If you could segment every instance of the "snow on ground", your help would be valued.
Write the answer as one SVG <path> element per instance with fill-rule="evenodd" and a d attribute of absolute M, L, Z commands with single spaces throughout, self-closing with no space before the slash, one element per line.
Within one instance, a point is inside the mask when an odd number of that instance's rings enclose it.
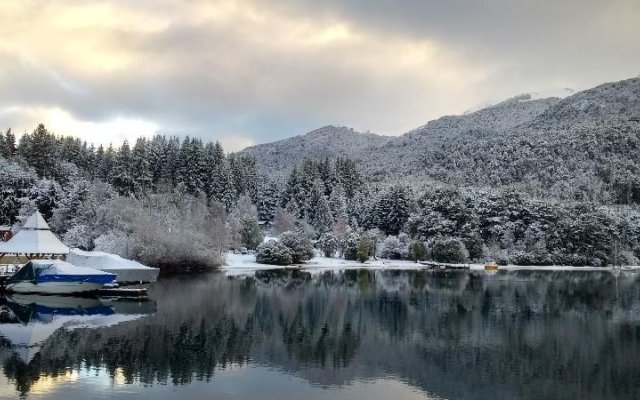
<path fill-rule="evenodd" d="M 260 270 L 268 270 L 289 268 L 302 270 L 314 273 L 333 271 L 359 269 L 382 270 L 388 269 L 403 270 L 423 270 L 431 268 L 431 266 L 404 260 L 386 260 L 382 259 L 370 260 L 364 263 L 340 258 L 315 257 L 303 264 L 287 266 L 260 264 L 255 261 L 255 255 L 247 255 L 235 254 L 230 252 L 227 256 L 227 265 L 222 266 L 222 270 L 229 276 L 248 275 Z M 525 270 L 550 271 L 612 271 L 612 267 L 586 267 L 564 266 L 524 266 L 509 265 L 499 266 L 500 270 L 514 271 Z M 451 268 L 468 268 L 472 270 L 484 270 L 484 264 L 439 264 Z M 624 270 L 640 271 L 640 267 L 625 267 Z"/>

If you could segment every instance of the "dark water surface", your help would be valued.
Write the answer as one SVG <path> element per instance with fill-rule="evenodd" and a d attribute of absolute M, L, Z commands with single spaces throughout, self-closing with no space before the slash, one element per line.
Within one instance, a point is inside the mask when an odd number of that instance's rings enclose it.
<path fill-rule="evenodd" d="M 270 271 L 251 277 L 226 277 L 221 273 L 165 279 L 153 286 L 148 303 L 42 296 L 16 296 L 2 300 L 0 315 L 0 398 L 84 399 L 89 398 L 184 399 L 427 399 L 640 399 L 640 280 L 636 274 L 615 275 L 608 272 L 501 272 L 492 276 L 480 272 L 352 271 L 316 274 L 294 271 Z"/>

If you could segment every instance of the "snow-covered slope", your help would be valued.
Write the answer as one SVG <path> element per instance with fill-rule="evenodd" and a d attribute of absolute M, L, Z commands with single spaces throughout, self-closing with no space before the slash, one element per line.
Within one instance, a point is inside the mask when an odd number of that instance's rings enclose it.
<path fill-rule="evenodd" d="M 621 123 L 640 118 L 640 78 L 633 78 L 617 82 L 603 84 L 568 97 L 560 101 L 540 115 L 529 125 L 533 128 L 569 128 L 577 126 L 587 126 L 600 125 L 608 122 Z"/>
<path fill-rule="evenodd" d="M 255 156 L 259 167 L 264 173 L 280 173 L 290 171 L 293 166 L 301 163 L 307 158 L 318 160 L 328 157 L 332 159 L 338 157 L 353 157 L 360 152 L 367 150 L 374 151 L 388 142 L 391 138 L 370 133 L 361 133 L 351 128 L 340 126 L 325 126 L 309 133 L 275 142 L 257 145 L 244 149 L 243 153 Z"/>
<path fill-rule="evenodd" d="M 499 186 L 528 186 L 539 192 L 551 188 L 569 199 L 577 187 L 587 188 L 598 197 L 599 187 L 617 179 L 624 180 L 622 173 L 635 175 L 635 166 L 640 138 L 640 77 L 606 84 L 568 96 L 569 89 L 554 93 L 555 97 L 543 97 L 545 92 L 519 95 L 492 106 L 461 116 L 446 116 L 430 122 L 401 136 L 392 138 L 357 133 L 345 127 L 324 127 L 307 135 L 246 149 L 258 158 L 258 165 L 265 172 L 286 172 L 306 158 L 347 156 L 355 160 L 363 172 L 375 181 L 395 182 L 399 179 L 415 182 L 441 182 L 460 185 Z"/>

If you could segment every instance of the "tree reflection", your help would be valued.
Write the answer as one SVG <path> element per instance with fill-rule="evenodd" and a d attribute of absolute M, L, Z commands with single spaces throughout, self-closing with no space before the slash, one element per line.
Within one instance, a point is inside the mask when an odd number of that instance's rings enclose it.
<path fill-rule="evenodd" d="M 314 275 L 297 270 L 262 271 L 251 277 L 229 278 L 217 273 L 194 279 L 172 279 L 159 282 L 151 294 L 157 302 L 157 313 L 141 319 L 95 329 L 58 330 L 46 340 L 39 353 L 28 364 L 11 352 L 11 343 L 0 341 L 3 354 L 11 354 L 3 360 L 3 371 L 21 393 L 27 393 L 40 376 L 55 376 L 71 369 L 102 368 L 113 377 L 120 372 L 129 383 L 186 385 L 194 380 L 209 381 L 219 369 L 251 363 L 267 364 L 305 377 L 316 384 L 335 385 L 393 374 L 414 385 L 444 397 L 480 399 L 485 398 L 632 398 L 640 389 L 637 373 L 640 366 L 640 296 L 635 275 L 614 276 L 607 272 L 501 272 L 490 277 L 481 272 L 417 271 L 411 272 L 358 270 Z"/>

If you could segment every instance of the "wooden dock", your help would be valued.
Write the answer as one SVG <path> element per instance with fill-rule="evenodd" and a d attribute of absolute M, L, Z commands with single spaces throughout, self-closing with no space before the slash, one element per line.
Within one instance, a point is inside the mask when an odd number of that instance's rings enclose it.
<path fill-rule="evenodd" d="M 103 296 L 112 297 L 110 296 L 119 297 L 147 297 L 148 292 L 148 288 L 134 288 L 118 287 L 116 288 L 106 288 L 98 289 L 97 293 L 99 296 Z"/>

